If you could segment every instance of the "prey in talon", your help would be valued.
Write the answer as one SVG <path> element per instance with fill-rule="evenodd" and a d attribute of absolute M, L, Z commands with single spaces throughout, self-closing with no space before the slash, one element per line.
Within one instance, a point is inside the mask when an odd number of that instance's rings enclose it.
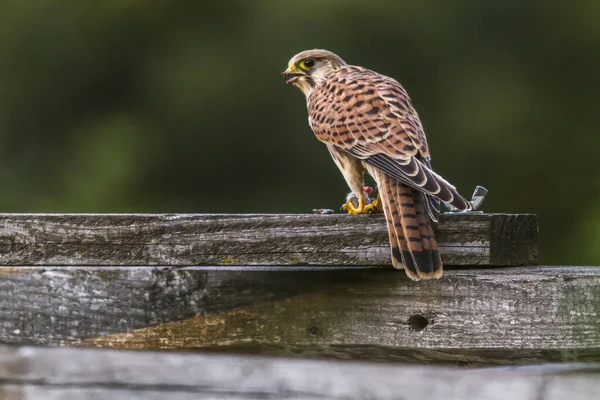
<path fill-rule="evenodd" d="M 364 194 L 364 198 L 367 205 L 373 205 L 371 212 L 381 212 L 381 210 L 377 208 L 379 203 L 375 203 L 370 197 L 371 193 L 373 192 L 373 188 L 370 186 L 363 186 Z M 348 203 L 351 203 L 354 208 L 358 207 L 358 197 L 352 192 L 346 196 L 346 204 L 345 202 L 339 210 L 344 210 L 348 207 Z M 321 209 L 312 209 L 313 213 L 324 215 L 329 214 L 333 214 L 335 210 L 323 208 Z M 380 198 L 378 197 L 376 201 Z"/>
<path fill-rule="evenodd" d="M 363 186 L 364 195 L 366 206 L 366 213 L 379 213 L 383 212 L 380 205 L 380 197 L 378 193 L 375 200 L 372 200 L 370 196 L 374 189 L 370 186 Z M 359 200 L 357 196 L 351 191 L 346 197 L 346 203 L 342 205 L 341 210 L 348 211 L 349 214 L 352 214 L 349 210 L 349 202 L 354 209 L 358 209 L 359 205 Z"/>

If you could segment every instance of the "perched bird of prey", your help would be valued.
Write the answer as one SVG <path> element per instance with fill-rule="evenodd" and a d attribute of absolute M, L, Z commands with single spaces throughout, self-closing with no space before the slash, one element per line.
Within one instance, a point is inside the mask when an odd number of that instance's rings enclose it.
<path fill-rule="evenodd" d="M 306 97 L 310 126 L 319 141 L 325 143 L 334 161 L 341 171 L 357 202 L 350 200 L 342 207 L 350 214 L 360 214 L 383 210 L 387 220 L 393 267 L 404 270 L 412 280 L 439 278 L 443 270 L 436 240 L 432 228 L 431 220 L 437 222 L 440 211 L 440 200 L 462 211 L 471 211 L 472 205 L 457 192 L 456 188 L 432 170 L 429 150 L 422 125 L 407 93 L 396 80 L 362 67 L 349 65 L 334 53 L 323 50 L 308 50 L 298 54 L 289 61 L 287 70 L 282 73 L 285 81 L 298 87 Z M 365 170 L 375 179 L 379 192 L 376 200 L 367 205 L 363 188 Z"/>

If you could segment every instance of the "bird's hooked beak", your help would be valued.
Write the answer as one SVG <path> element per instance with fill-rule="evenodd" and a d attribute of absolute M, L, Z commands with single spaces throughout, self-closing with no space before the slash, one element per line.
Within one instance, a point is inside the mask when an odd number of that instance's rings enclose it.
<path fill-rule="evenodd" d="M 299 77 L 304 75 L 304 73 L 300 72 L 294 65 L 290 65 L 282 74 L 283 78 L 287 84 L 293 83 L 293 82 L 299 78 Z"/>

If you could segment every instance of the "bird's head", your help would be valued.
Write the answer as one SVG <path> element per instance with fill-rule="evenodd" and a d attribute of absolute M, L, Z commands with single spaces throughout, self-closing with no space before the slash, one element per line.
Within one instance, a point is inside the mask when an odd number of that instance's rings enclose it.
<path fill-rule="evenodd" d="M 329 74 L 340 68 L 346 64 L 340 57 L 329 51 L 316 49 L 304 51 L 292 57 L 288 64 L 288 68 L 282 74 L 286 83 L 295 85 L 308 97 L 314 88 L 324 82 Z"/>

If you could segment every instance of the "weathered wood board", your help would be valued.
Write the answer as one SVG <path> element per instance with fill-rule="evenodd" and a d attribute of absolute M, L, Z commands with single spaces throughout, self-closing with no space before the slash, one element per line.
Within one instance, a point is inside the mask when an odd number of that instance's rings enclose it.
<path fill-rule="evenodd" d="M 332 399 L 361 400 L 365 399 L 458 400 L 531 400 L 578 400 L 596 399 L 600 390 L 600 364 L 585 365 L 575 364 L 537 366 L 533 367 L 472 369 L 344 362 L 188 354 L 157 352 L 120 352 L 107 350 L 73 349 L 17 348 L 0 347 L 0 398 L 5 400 L 102 399 L 108 398 L 139 399 L 297 399 Z"/>
<path fill-rule="evenodd" d="M 42 266 L 72 265 L 77 266 L 158 266 L 162 265 L 177 266 L 269 265 L 284 266 L 312 265 L 319 266 L 343 265 L 348 266 L 391 266 L 390 253 L 385 222 L 381 215 L 348 216 L 344 215 L 106 215 L 68 214 L 64 215 L 0 214 L 0 265 L 11 266 L 37 265 Z M 537 217 L 530 214 L 474 214 L 442 215 L 435 227 L 444 265 L 475 266 L 509 266 L 537 264 Z"/>
<path fill-rule="evenodd" d="M 395 270 L 308 268 L 304 271 L 292 271 L 287 268 L 249 271 L 193 267 L 161 268 L 14 267 L 0 270 L 0 342 L 13 344 L 70 345 L 132 349 L 156 349 L 243 352 L 272 355 L 475 365 L 526 364 L 548 361 L 600 361 L 600 267 L 544 267 L 449 270 L 440 281 L 413 282 Z"/>
<path fill-rule="evenodd" d="M 47 267 L 0 267 L 0 343 L 47 345 L 61 345 L 76 342 L 82 339 L 130 330 L 246 306 L 261 301 L 270 301 L 325 288 L 340 277 L 337 270 L 301 271 L 290 271 L 235 270 L 231 268 L 169 267 Z M 347 271 L 346 279 L 353 280 L 351 271 Z"/>

